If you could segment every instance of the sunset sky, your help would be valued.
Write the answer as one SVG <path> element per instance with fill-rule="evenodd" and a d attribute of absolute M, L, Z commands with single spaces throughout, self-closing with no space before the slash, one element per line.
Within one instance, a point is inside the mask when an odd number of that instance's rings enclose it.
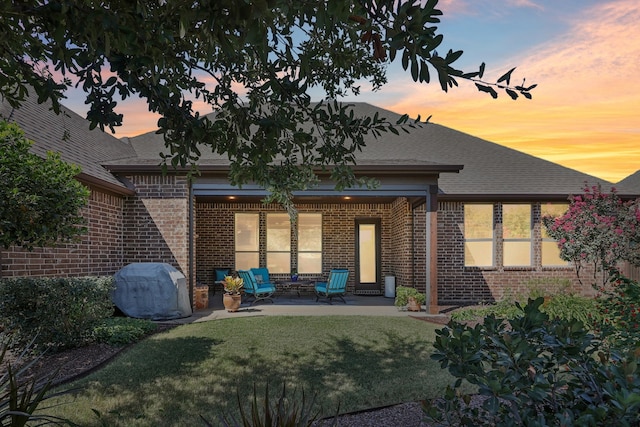
<path fill-rule="evenodd" d="M 445 36 L 442 55 L 450 48 L 466 52 L 456 64 L 465 71 L 475 71 L 481 62 L 486 62 L 485 79 L 494 80 L 514 66 L 512 84 L 518 84 L 526 77 L 526 85 L 537 83 L 532 100 L 520 99 L 513 101 L 504 93 L 496 101 L 486 94 L 478 92 L 473 84 L 461 81 L 459 87 L 443 94 L 438 84 L 420 85 L 412 82 L 410 76 L 397 65 L 388 66 L 389 84 L 380 91 L 346 100 L 367 102 L 396 112 L 425 117 L 432 115 L 431 121 L 567 166 L 615 183 L 640 169 L 640 79 L 637 75 L 640 68 L 640 0 L 595 1 L 591 0 L 490 0 L 440 0 L 439 7 L 445 12 L 438 30 Z M 139 101 L 123 103 L 120 112 L 124 113 L 124 126 L 117 131 L 116 137 L 131 136 L 155 129 L 157 117 L 145 112 L 147 107 Z M 84 115 L 83 104 L 71 94 L 65 105 Z"/>

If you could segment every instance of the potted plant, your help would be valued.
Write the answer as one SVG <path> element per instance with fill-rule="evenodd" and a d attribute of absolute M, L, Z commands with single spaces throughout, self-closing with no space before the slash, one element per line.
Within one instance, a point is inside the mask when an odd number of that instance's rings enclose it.
<path fill-rule="evenodd" d="M 291 281 L 295 282 L 296 280 L 297 282 L 299 275 L 298 277 L 297 268 L 296 270 L 295 268 L 291 270 Z"/>
<path fill-rule="evenodd" d="M 426 300 L 426 295 L 415 288 L 411 287 L 401 286 L 397 286 L 396 291 L 395 306 L 402 308 L 406 307 L 410 311 L 420 311 L 422 304 L 424 304 Z"/>
<path fill-rule="evenodd" d="M 241 302 L 241 290 L 243 286 L 243 279 L 239 277 L 235 276 L 226 276 L 223 282 L 224 290 L 223 298 L 223 302 L 225 309 L 229 312 L 237 312 L 240 306 Z"/>

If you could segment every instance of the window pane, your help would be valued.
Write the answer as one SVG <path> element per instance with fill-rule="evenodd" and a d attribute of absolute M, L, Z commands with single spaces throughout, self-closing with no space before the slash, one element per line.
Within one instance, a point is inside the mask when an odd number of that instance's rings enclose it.
<path fill-rule="evenodd" d="M 505 204 L 503 207 L 503 239 L 520 239 L 524 238 L 529 239 L 531 238 L 531 205 L 519 205 Z"/>
<path fill-rule="evenodd" d="M 318 252 L 307 252 L 305 253 L 300 253 L 298 257 L 298 273 L 303 274 L 313 274 L 311 273 L 320 274 L 322 271 L 322 254 Z"/>
<path fill-rule="evenodd" d="M 493 241 L 473 241 L 471 242 L 465 242 L 465 266 L 493 266 Z"/>
<path fill-rule="evenodd" d="M 555 241 L 542 241 L 542 266 L 564 266 L 568 265 L 568 262 L 561 259 L 560 256 L 560 249 Z"/>
<path fill-rule="evenodd" d="M 267 251 L 290 251 L 291 243 L 291 229 L 289 215 L 285 213 L 283 214 L 267 214 Z"/>
<path fill-rule="evenodd" d="M 528 266 L 532 264 L 531 253 L 531 241 L 526 241 L 522 242 L 518 241 L 504 241 L 503 251 L 504 253 L 503 262 L 504 266 Z"/>
<path fill-rule="evenodd" d="M 493 205 L 489 204 L 483 205 L 476 205 L 472 204 L 464 206 L 464 233 L 466 239 L 487 238 L 493 238 Z"/>
<path fill-rule="evenodd" d="M 568 208 L 568 204 L 552 204 L 548 203 L 550 204 L 545 204 L 541 205 L 541 215 L 543 218 L 547 216 L 552 216 L 550 217 L 556 218 L 562 216 L 566 212 Z M 542 238 L 549 238 L 546 227 L 543 224 L 541 227 Z"/>
<path fill-rule="evenodd" d="M 259 214 L 247 214 L 237 213 L 235 216 L 235 251 L 259 251 Z"/>
<path fill-rule="evenodd" d="M 290 253 L 286 252 L 268 252 L 267 255 L 267 267 L 271 273 L 290 273 Z"/>
<path fill-rule="evenodd" d="M 322 251 L 322 214 L 298 214 L 298 249 L 301 251 Z"/>
<path fill-rule="evenodd" d="M 236 252 L 236 258 L 235 263 L 236 261 L 235 270 L 246 270 L 252 268 L 259 267 L 259 254 L 256 252 Z"/>

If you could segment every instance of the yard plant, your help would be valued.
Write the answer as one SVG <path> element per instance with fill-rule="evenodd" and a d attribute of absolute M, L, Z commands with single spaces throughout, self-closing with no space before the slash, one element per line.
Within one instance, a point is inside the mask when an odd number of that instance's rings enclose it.
<path fill-rule="evenodd" d="M 104 368 L 68 387 L 82 389 L 73 399 L 60 399 L 64 404 L 56 408 L 58 415 L 67 415 L 75 422 L 84 426 L 100 425 L 119 426 L 167 426 L 202 425 L 203 418 L 214 424 L 224 415 L 240 419 L 237 398 L 238 394 L 246 412 L 250 414 L 255 386 L 260 402 L 267 383 L 272 393 L 270 401 L 277 402 L 284 384 L 290 392 L 303 390 L 310 399 L 313 395 L 321 416 L 334 416 L 339 407 L 341 413 L 440 396 L 453 378 L 430 360 L 436 325 L 406 317 L 399 318 L 354 316 L 296 317 L 276 316 L 228 319 L 184 325 L 152 336 L 137 344 Z M 100 420 L 95 416 L 93 409 L 101 413 Z"/>
<path fill-rule="evenodd" d="M 515 303 L 521 314 L 506 320 L 490 315 L 473 327 L 454 321 L 439 331 L 434 345 L 436 352 L 432 357 L 458 379 L 453 387 L 449 388 L 443 398 L 427 406 L 427 412 L 432 420 L 442 425 L 487 425 L 506 426 L 521 425 L 536 426 L 559 425 L 638 425 L 640 421 L 640 376 L 638 370 L 640 342 L 638 333 L 627 330 L 622 335 L 613 319 L 619 319 L 628 313 L 627 304 L 619 304 L 619 299 L 611 296 L 600 302 L 607 312 L 589 328 L 577 318 L 551 318 L 541 310 L 544 299 L 530 300 L 525 306 Z M 463 379 L 475 385 L 484 399 L 482 405 L 469 405 L 470 396 L 459 391 Z"/>
<path fill-rule="evenodd" d="M 113 288 L 113 277 L 99 277 L 57 278 L 9 278 L 0 280 L 0 325 L 14 334 L 14 343 L 24 345 L 36 338 L 34 345 L 35 349 L 57 349 L 82 346 L 93 341 L 93 328 L 114 313 L 114 309 L 110 294 Z"/>

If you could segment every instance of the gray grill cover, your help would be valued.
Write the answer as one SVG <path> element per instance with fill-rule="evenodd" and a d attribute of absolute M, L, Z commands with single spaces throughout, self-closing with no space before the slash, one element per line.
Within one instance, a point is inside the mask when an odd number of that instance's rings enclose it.
<path fill-rule="evenodd" d="M 185 276 L 179 271 L 169 264 L 163 263 L 134 263 L 126 266 L 117 272 L 114 277 L 115 281 L 115 288 L 112 299 L 115 305 L 128 317 L 156 320 L 162 320 L 189 317 L 192 313 Z"/>

